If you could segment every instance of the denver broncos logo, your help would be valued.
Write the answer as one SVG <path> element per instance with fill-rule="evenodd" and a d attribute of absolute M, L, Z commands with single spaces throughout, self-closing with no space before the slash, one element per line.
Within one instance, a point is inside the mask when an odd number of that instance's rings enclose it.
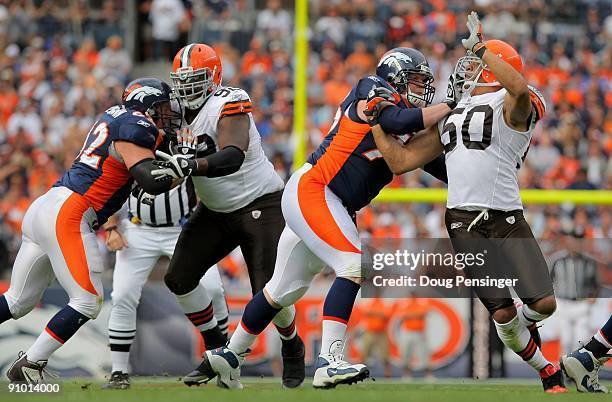
<path fill-rule="evenodd" d="M 126 90 L 126 96 L 124 100 L 127 101 L 134 99 L 138 101 L 143 102 L 144 98 L 151 95 L 162 95 L 162 91 L 156 88 L 148 86 L 143 86 L 136 84 Z"/>

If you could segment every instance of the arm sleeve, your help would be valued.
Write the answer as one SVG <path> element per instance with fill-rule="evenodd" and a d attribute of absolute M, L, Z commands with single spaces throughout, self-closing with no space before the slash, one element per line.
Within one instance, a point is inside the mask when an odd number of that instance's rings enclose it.
<path fill-rule="evenodd" d="M 430 174 L 439 180 L 444 182 L 448 184 L 448 180 L 445 162 L 445 154 L 441 154 L 436 158 L 423 166 L 423 170 Z"/>
<path fill-rule="evenodd" d="M 153 158 L 146 158 L 137 163 L 130 168 L 130 173 L 146 193 L 153 195 L 157 195 L 162 194 L 170 190 L 172 185 L 172 180 L 156 181 L 151 172 L 152 170 L 158 168 L 153 163 Z"/>
<path fill-rule="evenodd" d="M 159 132 L 155 125 L 151 122 L 144 118 L 135 118 L 125 122 L 120 125 L 118 135 L 116 140 L 130 142 L 142 147 L 149 149 L 154 149 Z"/>
<path fill-rule="evenodd" d="M 388 133 L 401 134 L 415 133 L 424 129 L 423 115 L 421 108 L 411 108 L 405 109 L 395 106 L 388 106 L 380 113 L 379 120 L 380 124 L 384 131 Z"/>
<path fill-rule="evenodd" d="M 226 176 L 236 172 L 239 170 L 243 163 L 246 155 L 242 150 L 234 146 L 230 145 L 215 153 L 207 157 L 206 158 L 208 165 L 205 176 L 210 177 L 217 177 Z"/>

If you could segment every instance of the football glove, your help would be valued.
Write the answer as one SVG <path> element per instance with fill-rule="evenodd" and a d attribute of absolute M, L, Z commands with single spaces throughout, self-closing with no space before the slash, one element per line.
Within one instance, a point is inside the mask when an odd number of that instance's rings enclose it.
<path fill-rule="evenodd" d="M 476 12 L 472 11 L 468 16 L 466 25 L 468 29 L 470 34 L 468 38 L 462 40 L 462 44 L 466 49 L 475 53 L 475 47 L 480 44 L 482 44 L 482 25 Z"/>
<path fill-rule="evenodd" d="M 197 152 L 198 145 L 198 141 L 197 136 L 193 135 L 191 128 L 186 127 L 181 130 L 176 130 L 177 138 L 176 150 L 178 155 L 182 156 L 186 158 L 194 158 Z"/>
<path fill-rule="evenodd" d="M 143 188 L 139 185 L 135 185 L 132 189 L 131 193 L 134 197 L 138 199 L 144 204 L 150 206 L 152 205 L 156 195 L 152 195 L 145 192 Z"/>
<path fill-rule="evenodd" d="M 451 108 L 449 109 L 454 109 L 457 105 L 457 104 L 461 97 L 459 90 L 456 83 L 456 78 L 455 74 L 451 74 L 448 79 L 448 83 L 445 101 L 444 102 Z"/>
<path fill-rule="evenodd" d="M 160 168 L 152 170 L 151 173 L 155 178 L 156 181 L 163 181 L 171 179 L 180 179 L 189 176 L 198 169 L 196 160 L 180 155 L 169 155 L 161 151 L 157 150 L 155 155 L 165 160 L 157 160 L 153 161 L 154 165 Z"/>
<path fill-rule="evenodd" d="M 399 95 L 384 87 L 378 87 L 371 90 L 368 95 L 366 106 L 364 113 L 368 120 L 369 125 L 373 127 L 379 124 L 379 118 L 380 112 L 389 106 L 396 104 L 399 100 Z"/>

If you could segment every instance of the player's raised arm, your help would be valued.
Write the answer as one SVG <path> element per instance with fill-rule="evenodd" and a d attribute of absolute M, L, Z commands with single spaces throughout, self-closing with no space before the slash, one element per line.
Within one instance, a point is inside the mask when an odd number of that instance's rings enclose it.
<path fill-rule="evenodd" d="M 482 26 L 476 13 L 472 12 L 468 16 L 467 26 L 470 32 L 470 36 L 466 39 L 462 40 L 464 47 L 482 60 L 492 74 L 493 73 L 500 86 L 504 87 L 507 91 L 504 101 L 504 119 L 511 127 L 520 131 L 527 131 L 529 124 L 529 119 L 532 113 L 532 106 L 529 88 L 527 82 L 521 73 L 514 67 L 502 58 L 500 54 L 490 50 L 482 41 Z M 517 53 L 514 57 L 520 65 L 520 57 Z"/>
<path fill-rule="evenodd" d="M 432 160 L 442 153 L 443 148 L 436 130 L 434 126 L 422 134 L 415 136 L 407 145 L 403 146 L 391 136 L 387 135 L 379 119 L 382 111 L 387 108 L 393 106 L 393 103 L 380 96 L 373 96 L 368 102 L 365 115 L 370 126 L 378 149 L 392 172 L 397 175 L 402 174 L 420 167 L 424 165 Z"/>

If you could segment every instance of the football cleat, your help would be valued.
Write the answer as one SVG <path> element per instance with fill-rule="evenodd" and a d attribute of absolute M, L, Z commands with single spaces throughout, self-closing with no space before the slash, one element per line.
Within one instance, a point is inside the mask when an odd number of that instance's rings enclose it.
<path fill-rule="evenodd" d="M 303 342 L 297 334 L 295 337 L 289 340 L 283 340 L 281 352 L 283 364 L 282 383 L 284 388 L 297 388 L 302 384 L 305 378 L 305 347 Z"/>
<path fill-rule="evenodd" d="M 102 385 L 101 389 L 119 389 L 124 390 L 130 388 L 130 383 L 129 374 L 120 372 L 121 371 L 116 371 L 111 374 L 111 377 L 107 383 Z"/>
<path fill-rule="evenodd" d="M 595 358 L 591 351 L 581 348 L 577 350 L 561 357 L 560 364 L 563 371 L 576 385 L 577 391 L 581 392 L 596 393 L 609 393 L 608 389 L 599 383 L 599 369 L 611 356 L 605 356 L 599 359 Z"/>
<path fill-rule="evenodd" d="M 343 360 L 343 356 L 339 355 L 335 356 L 331 354 L 320 354 L 316 363 L 316 369 L 314 374 L 313 385 L 314 388 L 334 388 L 340 384 L 353 384 L 364 380 L 368 378 L 370 373 L 368 368 L 363 364 L 351 364 Z"/>
<path fill-rule="evenodd" d="M 191 386 L 196 385 L 205 384 L 216 377 L 217 375 L 212 369 L 209 362 L 207 355 L 208 350 L 203 356 L 203 360 L 201 364 L 195 369 L 187 375 L 183 377 L 183 381 L 187 386 Z"/>
<path fill-rule="evenodd" d="M 204 384 L 217 377 L 217 386 L 229 389 L 242 389 L 243 385 L 240 381 L 240 367 L 245 355 L 251 351 L 249 349 L 242 355 L 237 354 L 226 347 L 222 347 L 217 349 L 206 351 L 203 357 L 203 361 L 197 369 L 182 379 L 187 386 Z"/>
<path fill-rule="evenodd" d="M 44 383 L 47 377 L 57 377 L 57 375 L 46 369 L 47 361 L 45 360 L 34 362 L 27 360 L 27 355 L 23 352 L 19 352 L 18 357 L 10 367 L 6 375 L 11 383 L 16 383 L 37 384 Z"/>
<path fill-rule="evenodd" d="M 564 384 L 563 375 L 561 369 L 553 364 L 549 364 L 539 372 L 542 382 L 545 393 L 563 393 L 568 392 Z"/>

